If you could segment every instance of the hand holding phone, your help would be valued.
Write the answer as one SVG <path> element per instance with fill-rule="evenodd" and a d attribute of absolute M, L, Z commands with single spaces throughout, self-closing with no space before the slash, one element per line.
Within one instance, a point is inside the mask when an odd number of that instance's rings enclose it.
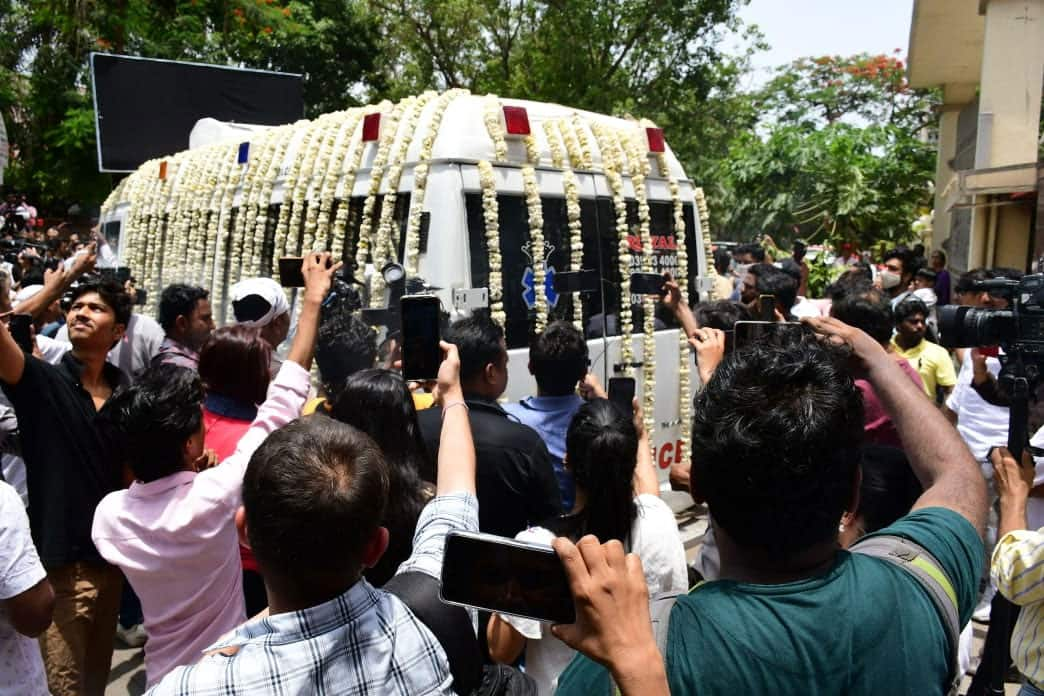
<path fill-rule="evenodd" d="M 665 276 L 657 273 L 637 272 L 630 275 L 630 288 L 632 293 L 643 295 L 666 295 L 666 290 L 665 286 L 668 280 Z"/>
<path fill-rule="evenodd" d="M 758 304 L 759 314 L 759 320 L 766 322 L 772 322 L 776 321 L 776 296 L 769 294 L 759 296 Z"/>
<path fill-rule="evenodd" d="M 572 624 L 576 618 L 573 599 L 562 563 L 552 548 L 485 534 L 452 532 L 447 535 L 444 556 L 440 597 L 445 602 L 560 624 Z"/>
<path fill-rule="evenodd" d="M 440 346 L 440 315 L 441 303 L 436 295 L 406 295 L 401 298 L 402 346 L 403 378 L 408 381 L 426 381 L 436 379 L 442 362 L 442 350 Z"/>

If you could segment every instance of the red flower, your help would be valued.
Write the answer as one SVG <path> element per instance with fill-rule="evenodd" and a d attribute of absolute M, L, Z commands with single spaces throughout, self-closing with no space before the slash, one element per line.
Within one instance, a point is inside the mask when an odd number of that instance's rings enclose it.
<path fill-rule="evenodd" d="M 263 27 L 262 32 L 266 34 L 271 34 L 273 31 L 272 27 L 268 26 L 264 26 L 266 27 Z"/>
<path fill-rule="evenodd" d="M 289 6 L 288 7 L 284 7 L 282 10 L 282 14 L 286 17 L 290 17 L 291 15 L 291 10 Z"/>

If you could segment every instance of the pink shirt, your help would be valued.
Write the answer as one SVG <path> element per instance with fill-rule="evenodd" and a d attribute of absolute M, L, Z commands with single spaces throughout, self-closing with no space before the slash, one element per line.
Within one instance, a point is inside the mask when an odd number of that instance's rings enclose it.
<path fill-rule="evenodd" d="M 855 380 L 855 384 L 862 393 L 864 404 L 864 440 L 866 444 L 874 444 L 904 449 L 894 424 L 870 383 L 865 380 Z M 917 371 L 905 359 L 901 359 L 896 361 L 903 371 L 923 392 L 924 388 L 922 379 Z M 926 400 L 925 407 L 935 408 L 933 403 Z"/>
<path fill-rule="evenodd" d="M 149 687 L 175 667 L 198 662 L 201 652 L 246 619 L 234 513 L 241 503 L 241 484 L 250 457 L 270 433 L 299 416 L 308 394 L 310 376 L 301 366 L 287 360 L 269 388 L 267 399 L 232 455 L 215 468 L 199 473 L 182 471 L 148 483 L 134 482 L 128 490 L 110 493 L 97 506 L 91 536 L 102 557 L 121 568 L 141 600 L 146 632 L 145 661 Z"/>

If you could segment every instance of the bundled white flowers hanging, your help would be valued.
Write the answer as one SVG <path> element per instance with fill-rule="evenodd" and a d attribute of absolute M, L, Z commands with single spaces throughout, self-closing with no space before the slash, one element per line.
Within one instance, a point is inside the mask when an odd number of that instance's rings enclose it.
<path fill-rule="evenodd" d="M 501 122 L 502 107 L 498 96 L 487 93 L 484 104 L 484 121 L 488 133 L 493 143 L 494 148 L 495 162 L 501 162 L 506 161 L 508 149 L 506 138 Z"/>
<path fill-rule="evenodd" d="M 382 239 L 371 240 L 372 218 L 377 196 L 383 179 L 385 166 L 398 129 L 398 124 L 402 110 L 407 105 L 401 102 L 394 106 L 388 116 L 386 125 L 382 126 L 383 134 L 378 144 L 378 148 L 370 172 L 370 184 L 368 194 L 364 204 L 356 254 L 356 265 L 360 276 L 365 268 L 367 257 L 372 247 L 379 248 L 382 243 Z M 371 306 L 379 306 L 383 298 L 378 297 L 377 293 L 371 289 Z"/>
<path fill-rule="evenodd" d="M 495 175 L 492 165 L 487 160 L 480 160 L 478 164 L 479 178 L 482 195 L 485 236 L 488 258 L 489 272 L 488 287 L 491 318 L 501 326 L 505 326 L 506 318 L 503 301 L 502 257 L 500 246 L 499 217 L 499 208 Z"/>
<path fill-rule="evenodd" d="M 536 305 L 536 316 L 535 329 L 537 333 L 541 333 L 546 328 L 548 311 L 548 305 L 545 285 L 546 279 L 544 247 L 542 203 L 534 169 L 531 165 L 523 165 L 521 170 L 523 178 L 530 237 L 529 245 L 533 268 Z"/>

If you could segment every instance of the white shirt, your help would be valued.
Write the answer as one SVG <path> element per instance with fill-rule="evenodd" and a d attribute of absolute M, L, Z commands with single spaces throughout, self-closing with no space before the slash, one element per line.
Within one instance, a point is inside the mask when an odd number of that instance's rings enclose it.
<path fill-rule="evenodd" d="M 946 402 L 946 406 L 958 416 L 957 429 L 974 456 L 980 462 L 984 476 L 988 479 L 992 478 L 992 466 L 985 458 L 991 446 L 1006 446 L 1009 421 L 1009 408 L 991 405 L 982 399 L 971 385 L 973 372 L 970 348 L 965 353 L 964 360 L 957 378 L 957 382 Z M 987 369 L 995 376 L 999 373 L 1000 365 L 998 358 L 988 357 L 986 361 Z"/>
<path fill-rule="evenodd" d="M 0 482 L 0 600 L 10 599 L 32 588 L 47 576 L 31 538 L 29 522 L 24 506 L 17 492 L 8 484 Z M 48 694 L 47 682 L 38 642 L 17 632 L 9 621 L 6 608 L 0 603 L 0 696 L 35 696 Z"/>
<path fill-rule="evenodd" d="M 688 584 L 685 554 L 673 511 L 656 495 L 643 494 L 635 498 L 638 515 L 631 529 L 631 551 L 641 558 L 650 596 L 666 591 L 685 592 Z M 576 653 L 550 633 L 550 623 L 511 616 L 501 616 L 527 639 L 525 666 L 526 673 L 536 681 L 539 696 L 552 696 L 557 686 L 557 680 Z M 516 540 L 550 546 L 555 534 L 545 528 L 536 527 L 519 532 Z"/>

